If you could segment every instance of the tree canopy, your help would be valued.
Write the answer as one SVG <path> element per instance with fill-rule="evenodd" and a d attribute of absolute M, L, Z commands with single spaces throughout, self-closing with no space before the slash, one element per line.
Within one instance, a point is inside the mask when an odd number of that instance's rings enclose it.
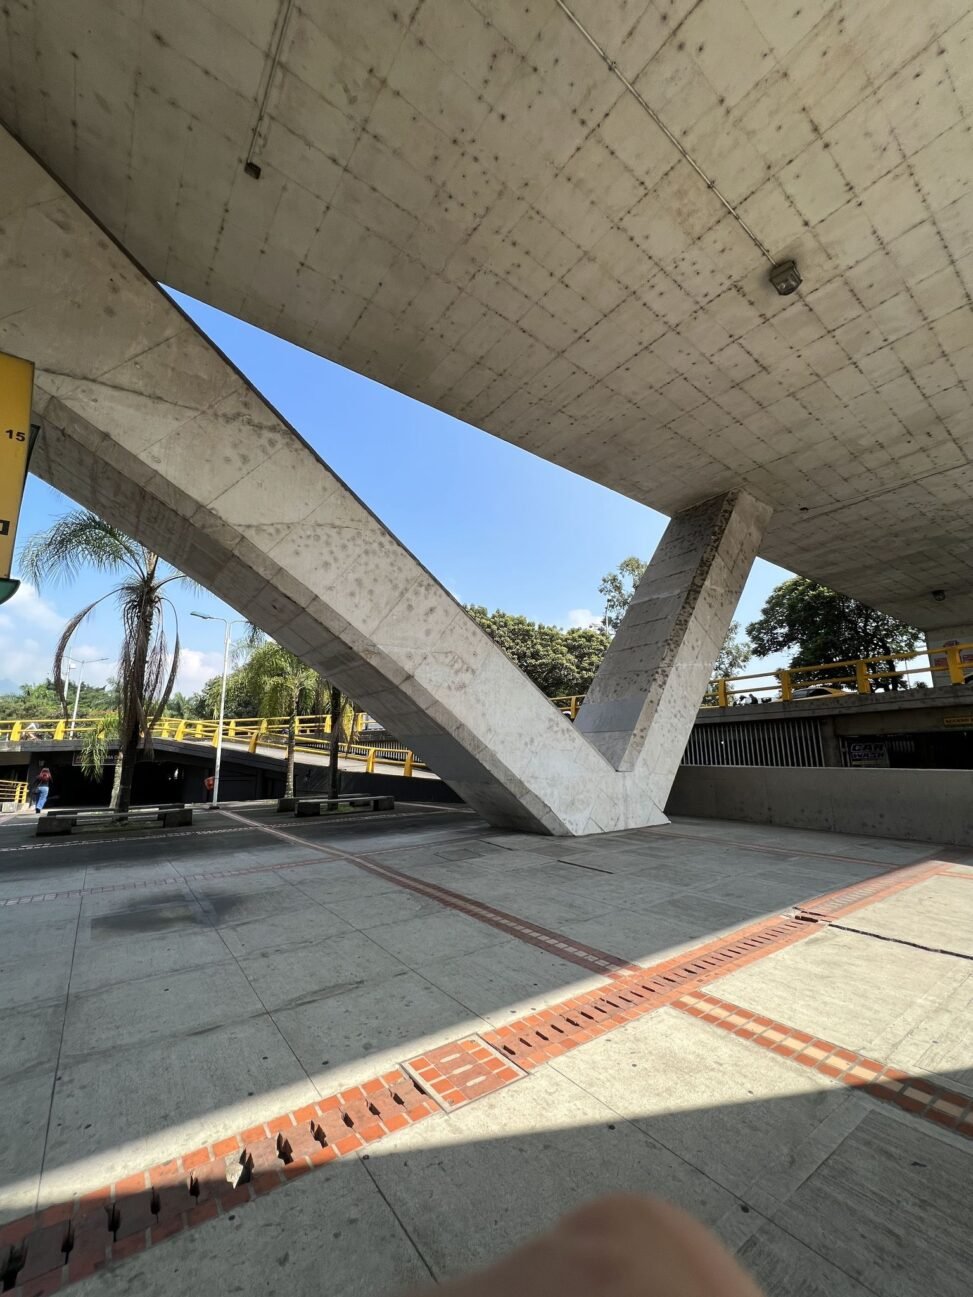
<path fill-rule="evenodd" d="M 583 694 L 588 689 L 609 642 L 608 636 L 599 629 L 565 629 L 532 621 L 526 617 L 497 610 L 491 613 L 481 605 L 466 605 L 466 611 L 531 680 L 548 696 Z"/>
<path fill-rule="evenodd" d="M 806 666 L 873 657 L 883 659 L 892 670 L 895 659 L 914 651 L 921 637 L 920 631 L 866 605 L 803 577 L 794 577 L 776 586 L 765 603 L 759 618 L 746 627 L 756 653 L 762 655 L 791 651 L 789 667 Z M 903 682 L 892 677 L 886 687 L 897 688 Z"/>

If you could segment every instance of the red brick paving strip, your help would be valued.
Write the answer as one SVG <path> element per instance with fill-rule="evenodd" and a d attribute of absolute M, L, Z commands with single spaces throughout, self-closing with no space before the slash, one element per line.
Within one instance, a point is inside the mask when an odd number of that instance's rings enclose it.
<path fill-rule="evenodd" d="M 850 914 L 879 899 L 884 899 L 936 875 L 950 875 L 947 862 L 931 860 L 889 871 L 885 873 L 839 889 L 805 902 L 797 908 L 801 913 L 816 918 L 830 919 Z"/>
<path fill-rule="evenodd" d="M 610 983 L 570 998 L 483 1034 L 484 1039 L 522 1068 L 528 1071 L 582 1044 L 675 1000 L 689 987 L 701 985 L 808 936 L 817 928 L 794 918 L 782 918 L 772 922 L 757 924 L 648 968 L 640 968 Z"/>
<path fill-rule="evenodd" d="M 620 957 L 588 946 L 561 933 L 550 930 L 496 908 L 486 903 L 436 884 L 426 882 L 391 866 L 383 864 L 368 856 L 348 851 L 337 846 L 312 843 L 284 830 L 251 821 L 236 813 L 224 811 L 224 815 L 244 822 L 282 840 L 310 848 L 326 856 L 349 863 L 374 876 L 380 877 L 404 889 L 432 898 L 447 907 L 590 971 L 615 976 L 625 975 L 633 969 L 633 965 Z"/>
<path fill-rule="evenodd" d="M 845 913 L 942 871 L 942 861 L 904 867 L 807 903 L 802 912 L 812 920 L 786 916 L 749 927 L 651 967 L 632 966 L 462 896 L 348 852 L 321 847 L 315 850 L 353 863 L 468 914 L 536 944 L 539 935 L 553 954 L 590 968 L 595 954 L 601 967 L 614 965 L 614 981 L 476 1037 L 454 1042 L 411 1060 L 410 1066 L 426 1078 L 446 1111 L 508 1084 L 525 1072 L 659 1007 L 672 1005 L 834 1078 L 973 1138 L 973 1100 L 692 989 L 819 931 L 818 915 Z M 157 1166 L 0 1228 L 0 1283 L 5 1291 L 16 1279 L 18 1297 L 42 1297 L 119 1259 L 227 1212 L 278 1186 L 440 1110 L 404 1071 L 399 1069 Z M 286 866 L 275 866 L 239 872 L 265 872 Z M 266 830 L 287 840 L 293 836 L 278 830 Z M 521 1070 L 502 1064 L 505 1056 Z"/>
<path fill-rule="evenodd" d="M 824 1039 L 768 1018 L 736 1004 L 700 991 L 693 991 L 675 1000 L 672 1007 L 829 1078 L 863 1090 L 873 1097 L 938 1124 L 967 1138 L 973 1139 L 973 1096 L 951 1091 L 926 1078 L 916 1076 Z"/>
<path fill-rule="evenodd" d="M 445 1045 L 408 1061 L 406 1065 L 415 1075 L 423 1087 L 435 1097 L 445 1110 L 450 1111 L 504 1087 L 524 1076 L 524 1072 L 512 1066 L 506 1057 L 485 1046 L 481 1038 L 471 1037 Z"/>
<path fill-rule="evenodd" d="M 17 1297 L 40 1297 L 180 1232 L 227 1213 L 249 1201 L 318 1167 L 356 1152 L 375 1141 L 441 1111 L 402 1069 L 397 1069 L 185 1155 L 0 1227 L 0 1282 L 5 1290 L 15 1276 Z"/>

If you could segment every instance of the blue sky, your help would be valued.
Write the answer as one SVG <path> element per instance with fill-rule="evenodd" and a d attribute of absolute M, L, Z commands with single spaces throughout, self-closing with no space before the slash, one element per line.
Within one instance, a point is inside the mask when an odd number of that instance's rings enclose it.
<path fill-rule="evenodd" d="M 664 516 L 356 374 L 184 296 L 172 294 L 199 325 L 391 529 L 461 601 L 478 603 L 559 625 L 585 624 L 602 612 L 597 586 L 601 576 L 629 554 L 649 557 L 666 523 Z M 70 589 L 23 590 L 0 610 L 0 693 L 26 680 L 42 680 L 49 672 L 54 645 L 65 619 L 107 588 L 104 579 L 88 573 Z M 190 618 L 190 609 L 222 615 L 236 615 L 212 595 L 194 596 L 172 587 L 185 653 L 178 687 L 190 693 L 221 668 L 222 627 Z M 86 669 L 85 678 L 99 683 L 111 672 L 118 647 L 118 622 L 110 602 L 82 627 L 76 639 L 76 657 L 112 659 Z M 30 476 L 18 531 L 21 542 L 72 506 L 66 498 Z M 756 616 L 772 586 L 790 574 L 758 559 L 736 614 L 744 624 Z"/>

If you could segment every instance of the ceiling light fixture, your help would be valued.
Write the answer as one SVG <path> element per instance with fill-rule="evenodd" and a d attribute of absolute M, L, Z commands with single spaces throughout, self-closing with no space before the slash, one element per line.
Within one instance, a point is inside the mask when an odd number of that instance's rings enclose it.
<path fill-rule="evenodd" d="M 640 106 L 712 192 L 770 265 L 769 279 L 781 296 L 792 294 L 802 283 L 801 277 L 793 260 L 778 263 L 768 249 L 710 177 L 689 153 L 676 136 L 623 73 L 616 62 L 598 42 L 563 0 L 554 0 L 557 4 Z"/>
<path fill-rule="evenodd" d="M 773 265 L 769 273 L 769 280 L 780 296 L 786 296 L 795 292 L 802 282 L 802 278 L 794 260 L 789 259 Z"/>

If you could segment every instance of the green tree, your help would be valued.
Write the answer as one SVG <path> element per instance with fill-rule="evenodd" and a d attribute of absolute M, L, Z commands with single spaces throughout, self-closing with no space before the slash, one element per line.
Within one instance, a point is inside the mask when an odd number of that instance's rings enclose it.
<path fill-rule="evenodd" d="M 56 521 L 48 530 L 30 537 L 21 555 L 21 568 L 37 588 L 49 581 L 72 581 L 84 566 L 121 579 L 117 585 L 71 617 L 57 643 L 53 666 L 54 687 L 63 706 L 67 705 L 63 666 L 73 635 L 96 606 L 114 597 L 122 620 L 122 645 L 117 672 L 119 765 L 111 805 L 121 812 L 129 810 L 134 771 L 141 747 L 144 757 L 151 757 L 151 727 L 164 710 L 173 689 L 179 661 L 178 623 L 166 586 L 189 579 L 165 565 L 158 555 L 87 510 L 75 510 Z M 173 619 L 174 635 L 171 652 L 167 632 L 167 618 Z"/>
<path fill-rule="evenodd" d="M 22 684 L 18 693 L 0 696 L 0 720 L 18 719 L 59 719 L 63 714 L 62 704 L 51 682 L 40 684 Z"/>
<path fill-rule="evenodd" d="M 573 628 L 564 632 L 564 646 L 573 663 L 574 671 L 572 688 L 564 693 L 583 694 L 587 692 L 601 663 L 611 639 L 602 628 L 588 627 L 590 628 Z"/>
<path fill-rule="evenodd" d="M 528 677 L 548 696 L 582 693 L 587 689 L 608 644 L 608 638 L 600 631 L 565 631 L 558 627 L 535 622 L 523 616 L 496 610 L 490 614 L 484 606 L 468 605 L 466 611 Z"/>
<path fill-rule="evenodd" d="M 621 562 L 618 568 L 606 574 L 599 584 L 599 591 L 605 599 L 604 625 L 613 633 L 617 630 L 630 604 L 636 589 L 648 566 L 647 562 L 631 555 Z M 738 621 L 733 620 L 729 625 L 725 639 L 714 665 L 714 674 L 719 677 L 737 674 L 747 665 L 752 656 L 753 648 L 747 641 L 738 638 L 740 629 Z"/>
<path fill-rule="evenodd" d="M 719 677 L 728 677 L 741 673 L 751 660 L 753 653 L 752 645 L 746 640 L 738 639 L 740 628 L 738 621 L 732 620 L 728 628 L 727 634 L 714 666 L 714 676 Z"/>
<path fill-rule="evenodd" d="M 635 591 L 649 563 L 634 556 L 629 556 L 620 563 L 616 569 L 604 575 L 599 584 L 599 593 L 605 598 L 604 625 L 607 631 L 614 633 L 618 628 L 630 604 Z"/>
<path fill-rule="evenodd" d="M 832 663 L 860 658 L 880 658 L 880 670 L 895 671 L 895 659 L 911 653 L 919 642 L 922 632 L 884 613 L 805 578 L 794 577 L 776 586 L 765 603 L 759 618 L 748 625 L 747 630 L 755 651 L 761 656 L 792 650 L 789 667 Z M 903 677 L 893 676 L 875 686 L 893 689 L 904 687 Z M 803 678 L 826 678 L 833 673 L 823 670 L 815 673 L 802 673 Z"/>
<path fill-rule="evenodd" d="M 249 687 L 244 673 L 245 668 L 242 663 L 228 674 L 224 713 L 225 719 L 238 719 L 261 715 L 259 698 L 254 695 Z M 188 716 L 200 719 L 216 719 L 219 713 L 221 676 L 215 676 L 206 682 L 202 688 L 188 702 Z"/>
<path fill-rule="evenodd" d="M 236 673 L 248 695 L 257 700 L 256 716 L 286 716 L 288 721 L 286 755 L 285 797 L 294 797 L 294 776 L 297 717 L 312 707 L 319 685 L 318 673 L 303 663 L 295 655 L 271 639 L 254 646 Z"/>

